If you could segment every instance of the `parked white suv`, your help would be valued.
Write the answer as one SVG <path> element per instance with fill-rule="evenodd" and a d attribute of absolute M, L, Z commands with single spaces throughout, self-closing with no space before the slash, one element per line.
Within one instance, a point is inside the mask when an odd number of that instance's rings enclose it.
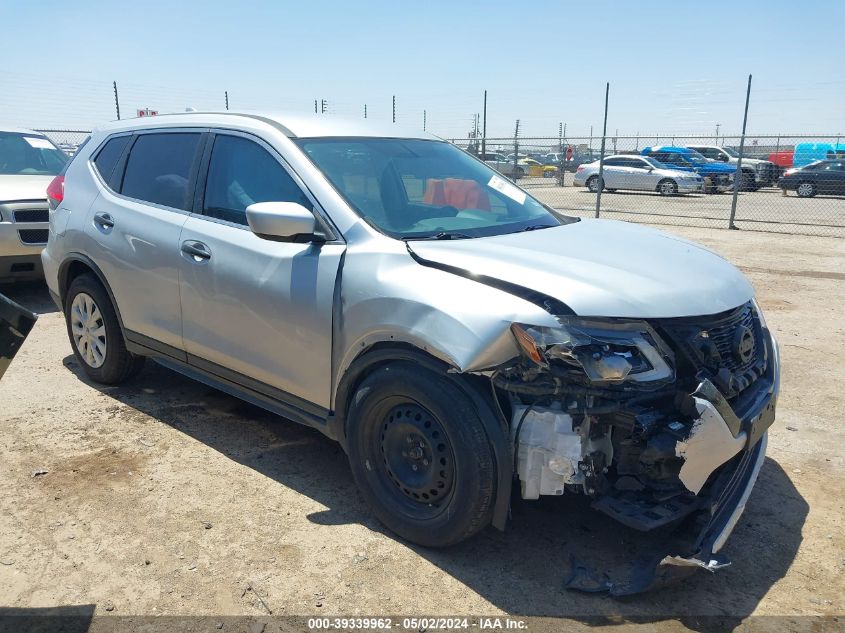
<path fill-rule="evenodd" d="M 42 278 L 40 253 L 47 241 L 48 235 L 48 219 L 47 188 L 53 178 L 61 172 L 68 160 L 68 156 L 42 134 L 28 130 L 0 127 L 0 283 Z"/>
<path fill-rule="evenodd" d="M 656 192 L 664 196 L 703 192 L 704 184 L 702 177 L 693 172 L 672 169 L 650 157 L 634 155 L 616 155 L 605 158 L 603 168 L 603 188 L 611 192 L 620 189 Z M 601 184 L 599 175 L 600 161 L 595 161 L 585 165 L 578 165 L 573 181 L 574 186 L 586 186 L 591 192 L 597 192 Z"/>
<path fill-rule="evenodd" d="M 607 586 L 608 591 L 639 591 L 659 581 L 725 563 L 717 553 L 737 522 L 764 459 L 767 429 L 773 422 L 779 382 L 778 351 L 744 275 L 722 258 L 689 241 L 635 224 L 559 216 L 476 158 L 439 138 L 391 126 L 332 118 L 189 113 L 113 123 L 96 131 L 70 164 L 54 200 L 49 243 L 42 256 L 49 289 L 65 315 L 70 342 L 80 365 L 96 383 L 117 384 L 137 373 L 145 357 L 338 439 L 348 455 L 352 474 L 374 512 L 387 527 L 414 543 L 437 547 L 459 542 L 490 524 L 504 528 L 515 478 L 525 499 L 564 494 L 587 494 L 597 510 L 635 530 L 680 529 L 660 564 L 633 584 Z"/>

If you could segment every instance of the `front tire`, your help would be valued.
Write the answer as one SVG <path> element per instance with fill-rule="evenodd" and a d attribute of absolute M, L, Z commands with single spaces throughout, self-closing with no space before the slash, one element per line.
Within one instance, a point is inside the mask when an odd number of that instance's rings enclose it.
<path fill-rule="evenodd" d="M 354 396 L 350 407 L 347 428 L 348 453 L 354 479 L 374 513 L 385 526 L 408 541 L 428 547 L 445 547 L 465 540 L 489 524 L 496 496 L 496 467 L 492 449 L 476 406 L 472 400 L 452 378 L 409 362 L 394 362 L 376 370 L 364 379 Z"/>
<path fill-rule="evenodd" d="M 102 384 L 115 385 L 125 381 L 140 371 L 145 359 L 132 354 L 127 350 L 116 312 L 105 289 L 99 281 L 92 274 L 84 274 L 74 279 L 68 289 L 65 301 L 65 317 L 68 335 L 76 358 L 82 368 L 91 380 Z"/>
<path fill-rule="evenodd" d="M 598 176 L 592 176 L 587 180 L 586 185 L 588 189 L 591 193 L 598 193 L 599 189 L 600 189 L 599 178 Z"/>
<path fill-rule="evenodd" d="M 673 196 L 677 195 L 678 191 L 678 187 L 676 182 L 670 179 L 665 179 L 658 182 L 657 189 L 658 193 L 662 196 Z"/>

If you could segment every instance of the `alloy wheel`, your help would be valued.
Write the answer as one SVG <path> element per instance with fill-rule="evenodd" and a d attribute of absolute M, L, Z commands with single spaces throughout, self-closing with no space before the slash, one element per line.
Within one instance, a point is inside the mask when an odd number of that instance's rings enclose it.
<path fill-rule="evenodd" d="M 106 359 L 107 347 L 107 340 L 104 320 L 99 308 L 93 298 L 86 293 L 80 292 L 73 299 L 70 312 L 72 337 L 77 350 L 86 363 L 91 367 L 96 369 L 102 366 Z"/>

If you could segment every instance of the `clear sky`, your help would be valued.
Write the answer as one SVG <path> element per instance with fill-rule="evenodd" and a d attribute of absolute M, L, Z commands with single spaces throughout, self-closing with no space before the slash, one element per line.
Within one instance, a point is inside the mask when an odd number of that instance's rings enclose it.
<path fill-rule="evenodd" d="M 735 132 L 740 130 L 747 74 L 754 74 L 748 130 L 758 133 L 837 133 L 845 130 L 845 76 L 841 53 L 844 0 L 641 0 L 519 1 L 401 0 L 237 1 L 143 0 L 139 2 L 0 0 L 0 122 L 33 127 L 88 127 L 115 118 L 111 81 L 118 81 L 123 118 L 146 106 L 164 112 L 190 107 L 221 109 L 228 89 L 231 109 L 313 110 L 314 99 L 327 99 L 329 115 L 362 116 L 365 102 L 370 117 L 391 120 L 391 96 L 397 95 L 397 121 L 422 128 L 424 109 L 429 130 L 444 136 L 466 136 L 488 90 L 488 136 L 510 135 L 519 117 L 523 136 L 556 136 L 563 121 L 570 136 L 600 131 L 605 81 L 611 82 L 608 131 L 622 134 L 687 133 Z"/>

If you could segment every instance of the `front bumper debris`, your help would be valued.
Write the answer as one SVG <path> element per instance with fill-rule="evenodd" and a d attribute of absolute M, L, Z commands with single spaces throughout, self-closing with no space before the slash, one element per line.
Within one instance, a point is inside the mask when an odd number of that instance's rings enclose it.
<path fill-rule="evenodd" d="M 605 592 L 615 596 L 631 595 L 671 584 L 689 576 L 700 568 L 712 572 L 730 564 L 729 559 L 719 553 L 742 515 L 765 458 L 767 442 L 767 430 L 773 422 L 779 385 L 777 381 L 779 360 L 775 356 L 772 366 L 770 389 L 762 396 L 747 404 L 744 413 L 739 419 L 740 427 L 735 440 L 743 442 L 744 449 L 733 469 L 720 473 L 709 496 L 713 500 L 708 521 L 696 534 L 681 534 L 657 552 L 645 557 L 631 569 L 626 578 L 620 580 L 612 579 L 606 574 L 598 574 L 573 558 L 569 574 L 564 584 L 567 589 L 589 592 Z M 696 398 L 712 405 L 708 415 L 716 414 L 726 430 L 733 424 L 724 420 L 718 410 L 727 404 L 711 394 L 712 399 Z M 713 393 L 701 387 L 696 393 Z M 705 458 L 701 458 L 696 467 L 700 467 Z"/>
<path fill-rule="evenodd" d="M 35 323 L 37 316 L 6 297 L 0 293 L 0 377 L 1 379 L 12 360 L 31 330 Z"/>

